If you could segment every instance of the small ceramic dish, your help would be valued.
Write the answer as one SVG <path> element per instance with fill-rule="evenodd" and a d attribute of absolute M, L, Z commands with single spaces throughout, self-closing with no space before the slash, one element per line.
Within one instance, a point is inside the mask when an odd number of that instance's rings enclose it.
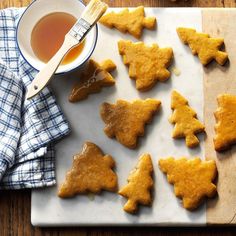
<path fill-rule="evenodd" d="M 56 12 L 63 12 L 68 13 L 72 15 L 78 19 L 85 7 L 85 6 L 81 1 L 77 0 L 35 0 L 28 6 L 24 12 L 19 20 L 17 27 L 16 38 L 18 47 L 22 55 L 28 63 L 38 71 L 42 69 L 45 63 L 38 59 L 34 53 L 31 47 L 31 33 L 34 27 L 39 20 L 43 17 L 49 14 Z M 97 40 L 98 32 L 97 26 L 93 27 L 86 37 L 85 45 L 81 54 L 73 61 L 67 64 L 59 66 L 55 74 L 65 73 L 73 70 L 79 67 L 88 60 L 95 48 Z"/>

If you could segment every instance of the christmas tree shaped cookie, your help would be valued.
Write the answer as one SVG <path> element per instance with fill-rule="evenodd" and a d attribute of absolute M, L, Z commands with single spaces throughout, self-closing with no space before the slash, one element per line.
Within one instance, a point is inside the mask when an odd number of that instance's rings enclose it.
<path fill-rule="evenodd" d="M 175 124 L 174 129 L 172 133 L 172 137 L 175 138 L 181 138 L 185 137 L 186 143 L 187 146 L 191 148 L 197 146 L 199 143 L 199 141 L 195 134 L 202 132 L 204 132 L 204 126 L 197 118 L 196 112 L 190 107 L 189 108 L 188 102 L 183 96 L 176 91 L 175 90 L 172 92 L 171 99 L 171 108 L 173 111 L 173 113 L 169 119 L 170 123 Z"/>
<path fill-rule="evenodd" d="M 95 61 L 91 59 L 90 59 L 88 63 L 88 65 L 85 72 L 81 74 L 81 77 L 80 77 L 78 82 L 73 88 L 71 93 L 69 97 L 69 101 L 72 102 L 76 102 L 85 99 L 89 94 L 101 92 L 99 91 L 104 87 L 112 86 L 115 84 L 115 80 L 109 72 L 111 72 L 116 69 L 116 65 L 110 60 L 106 60 L 99 64 Z"/>
<path fill-rule="evenodd" d="M 183 207 L 189 210 L 193 210 L 197 208 L 201 203 L 205 197 L 213 197 L 217 192 L 216 187 L 212 182 L 216 178 L 217 172 L 215 161 L 212 160 L 208 161 L 202 161 L 198 158 L 196 158 L 189 160 L 185 158 L 181 158 L 176 160 L 172 157 L 165 159 L 159 160 L 159 166 L 162 171 L 167 174 L 167 178 L 169 183 L 174 185 L 174 189 L 175 195 L 183 200 Z"/>
<path fill-rule="evenodd" d="M 140 157 L 138 164 L 135 169 L 131 172 L 128 178 L 128 183 L 127 185 L 120 189 L 119 194 L 128 199 L 128 200 L 124 206 L 124 210 L 129 213 L 134 213 L 136 212 L 138 208 L 138 204 L 147 205 L 151 205 L 152 201 L 151 190 L 153 187 L 153 181 L 152 177 L 153 167 L 151 157 L 149 154 L 145 154 Z"/>
<path fill-rule="evenodd" d="M 218 151 L 223 151 L 229 148 L 231 145 L 236 144 L 236 96 L 228 94 L 221 94 L 223 95 L 219 95 L 217 99 L 218 103 L 218 108 L 215 113 L 215 117 L 217 122 L 215 126 L 215 130 L 216 134 L 214 138 L 214 142 L 215 150 Z"/>
<path fill-rule="evenodd" d="M 145 17 L 144 7 L 140 6 L 135 9 L 131 11 L 130 11 L 126 8 L 120 12 L 119 13 L 111 12 L 102 16 L 99 22 L 108 27 L 111 28 L 115 27 L 115 28 L 124 33 L 128 32 L 132 35 L 137 38 L 140 38 L 142 34 L 143 28 L 146 28 L 151 30 L 155 28 L 156 22 L 156 18 L 154 17 Z"/>
<path fill-rule="evenodd" d="M 130 41 L 120 40 L 118 43 L 118 47 L 120 55 L 122 55 L 124 64 L 129 67 L 129 78 L 136 80 L 136 88 L 141 91 L 145 91 L 149 90 L 159 81 L 166 81 L 170 76 L 170 72 L 166 69 L 170 66 L 173 56 L 173 52 L 172 48 L 159 48 L 157 44 L 152 44 L 150 47 L 141 42 L 134 43 Z"/>
<path fill-rule="evenodd" d="M 147 99 L 145 100 L 134 100 L 133 102 L 129 102 L 124 100 L 118 100 L 115 104 L 103 103 L 100 110 L 101 117 L 105 124 L 104 132 L 107 136 L 111 138 L 115 137 L 120 143 L 129 148 L 136 148 L 138 136 L 143 136 L 144 132 L 145 124 L 150 123 L 155 112 L 159 110 L 161 103 L 160 101 L 153 99 Z"/>
<path fill-rule="evenodd" d="M 86 142 L 82 147 L 82 151 L 74 156 L 72 168 L 67 172 L 65 181 L 60 187 L 58 194 L 59 197 L 64 198 L 72 197 L 77 194 L 90 192 L 93 193 L 98 193 L 102 190 L 112 191 L 116 191 L 117 187 L 117 177 L 112 169 L 115 165 L 114 161 L 110 155 L 104 155 L 98 146 L 90 142 Z"/>
<path fill-rule="evenodd" d="M 198 56 L 200 60 L 203 65 L 206 65 L 215 59 L 219 65 L 224 65 L 228 58 L 228 54 L 227 53 L 220 50 L 224 43 L 224 40 L 221 38 L 212 38 L 207 34 L 201 33 L 197 33 L 195 29 L 187 28 L 177 28 L 177 32 L 180 38 L 184 44 L 188 44 L 192 51 L 193 55 L 198 55 Z"/>

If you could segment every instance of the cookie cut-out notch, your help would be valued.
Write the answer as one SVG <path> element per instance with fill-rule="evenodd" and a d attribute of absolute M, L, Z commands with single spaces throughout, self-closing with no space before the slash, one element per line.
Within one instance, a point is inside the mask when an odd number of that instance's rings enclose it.
<path fill-rule="evenodd" d="M 136 167 L 130 174 L 128 178 L 128 184 L 123 187 L 119 190 L 119 194 L 128 199 L 128 200 L 124 206 L 124 210 L 129 213 L 135 213 L 138 209 L 138 204 L 150 206 L 152 202 L 152 198 L 151 191 L 153 187 L 153 178 L 152 180 L 153 167 L 151 157 L 149 154 L 143 154 L 139 159 L 139 161 Z"/>
<path fill-rule="evenodd" d="M 104 132 L 107 136 L 111 138 L 115 137 L 120 143 L 129 148 L 135 148 L 137 145 L 137 141 L 138 137 L 144 135 L 145 125 L 151 122 L 153 116 L 159 109 L 162 103 L 158 100 L 152 99 L 147 99 L 145 100 L 135 100 L 130 102 L 123 100 L 117 100 L 116 104 L 104 103 L 101 105 L 100 112 L 101 117 L 105 124 Z"/>
<path fill-rule="evenodd" d="M 173 110 L 173 114 L 171 115 L 169 119 L 170 123 L 175 124 L 174 129 L 172 133 L 172 137 L 175 138 L 185 138 L 186 144 L 187 146 L 191 148 L 195 147 L 199 145 L 199 141 L 196 135 L 195 134 L 202 132 L 204 132 L 205 128 L 203 124 L 197 119 L 197 115 L 195 111 L 188 105 L 188 101 L 179 93 L 175 90 L 173 90 L 171 96 L 171 109 Z"/>
<path fill-rule="evenodd" d="M 109 59 L 104 61 L 100 64 L 95 61 L 91 59 L 90 59 L 86 68 L 84 72 L 82 72 L 77 84 L 75 84 L 69 97 L 69 101 L 72 102 L 76 102 L 85 99 L 91 94 L 100 92 L 103 86 L 104 87 L 112 86 L 116 83 L 114 79 L 110 73 L 111 72 L 116 69 L 116 66 L 113 61 Z"/>
<path fill-rule="evenodd" d="M 206 161 L 202 161 L 198 158 L 188 160 L 184 157 L 179 159 L 175 159 L 171 157 L 159 160 L 159 166 L 162 172 L 167 173 L 167 179 L 169 183 L 174 185 L 174 189 L 175 195 L 183 200 L 183 207 L 189 210 L 193 210 L 197 208 L 201 204 L 203 200 L 207 197 L 211 198 L 215 196 L 217 192 L 216 186 L 213 182 L 217 175 L 217 170 L 216 165 L 214 160 Z"/>
<path fill-rule="evenodd" d="M 192 51 L 193 55 L 198 55 L 200 62 L 204 65 L 206 65 L 212 61 L 212 60 L 216 60 L 217 64 L 224 65 L 228 59 L 228 55 L 227 53 L 220 50 L 224 43 L 224 39 L 222 38 L 211 38 L 208 34 L 200 33 L 196 32 L 196 30 L 191 28 L 187 28 L 179 27 L 178 29 L 177 27 L 177 32 L 181 40 L 184 44 L 188 44 Z"/>
<path fill-rule="evenodd" d="M 120 32 L 125 33 L 127 32 L 139 39 L 140 38 L 142 34 L 143 28 L 146 28 L 151 30 L 155 29 L 156 23 L 156 18 L 154 17 L 145 17 L 144 6 L 140 6 L 130 11 L 126 7 L 125 9 L 117 13 L 113 12 L 108 13 L 102 16 L 99 22 L 104 25 L 110 28 L 114 27 L 120 31 Z"/>
<path fill-rule="evenodd" d="M 170 76 L 170 72 L 167 68 L 170 66 L 173 56 L 173 52 L 172 48 L 159 48 L 158 44 L 153 44 L 150 46 L 145 45 L 143 42 L 132 43 L 134 42 L 123 40 L 118 41 L 118 47 L 120 55 L 122 55 L 124 64 L 129 67 L 129 78 L 136 80 L 136 88 L 141 91 L 146 91 L 151 89 L 158 81 L 163 82 L 167 80 Z"/>
<path fill-rule="evenodd" d="M 112 169 L 115 167 L 115 163 L 113 159 L 110 155 L 104 155 L 99 147 L 93 143 L 87 142 L 82 146 L 82 151 L 74 156 L 73 161 L 72 168 L 67 172 L 66 177 L 64 183 L 60 187 L 58 193 L 58 197 L 65 198 L 72 197 L 77 194 L 86 193 L 98 193 L 102 190 L 105 190 L 115 192 L 117 189 L 117 176 Z"/>
<path fill-rule="evenodd" d="M 215 113 L 214 113 L 216 121 L 215 130 L 214 144 L 216 152 L 217 151 L 222 151 L 226 150 L 236 143 L 236 97 L 235 95 L 227 94 L 220 94 L 217 99 L 218 103 L 218 107 Z"/>

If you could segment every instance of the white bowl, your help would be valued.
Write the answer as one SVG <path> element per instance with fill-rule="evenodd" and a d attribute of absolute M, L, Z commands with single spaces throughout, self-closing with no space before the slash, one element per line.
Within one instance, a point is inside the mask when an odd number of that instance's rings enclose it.
<path fill-rule="evenodd" d="M 17 42 L 18 47 L 22 55 L 28 63 L 38 71 L 44 67 L 45 63 L 39 60 L 34 53 L 31 47 L 31 33 L 34 27 L 39 20 L 46 15 L 56 12 L 63 12 L 68 13 L 72 15 L 78 19 L 85 7 L 85 6 L 81 1 L 77 0 L 35 0 L 28 6 L 22 15 L 18 23 L 17 28 L 16 36 Z M 64 65 L 60 65 L 57 70 L 56 74 L 69 72 L 79 67 L 88 60 L 95 48 L 97 40 L 98 31 L 97 27 L 93 27 L 86 37 L 84 48 L 79 56 L 75 60 L 70 63 Z"/>

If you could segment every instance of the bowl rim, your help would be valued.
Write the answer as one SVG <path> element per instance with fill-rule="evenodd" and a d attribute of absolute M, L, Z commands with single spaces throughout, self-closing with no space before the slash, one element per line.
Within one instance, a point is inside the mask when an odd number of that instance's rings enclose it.
<path fill-rule="evenodd" d="M 83 66 L 91 56 L 95 49 L 97 44 L 98 36 L 98 27 L 96 23 L 93 27 L 95 27 L 95 36 L 93 46 L 90 50 L 87 55 L 82 62 L 75 67 L 71 69 L 68 69 L 64 71 L 60 72 L 55 72 L 54 75 L 62 75 L 67 73 L 72 72 L 79 68 Z M 25 14 L 29 9 L 37 0 L 33 0 L 26 8 L 18 20 L 16 28 L 16 44 L 20 54 L 27 63 L 34 69 L 38 72 L 40 71 L 36 68 L 27 60 L 22 51 L 19 44 L 19 26 L 21 21 Z M 76 0 L 79 2 L 83 5 L 86 6 L 81 0 Z"/>

